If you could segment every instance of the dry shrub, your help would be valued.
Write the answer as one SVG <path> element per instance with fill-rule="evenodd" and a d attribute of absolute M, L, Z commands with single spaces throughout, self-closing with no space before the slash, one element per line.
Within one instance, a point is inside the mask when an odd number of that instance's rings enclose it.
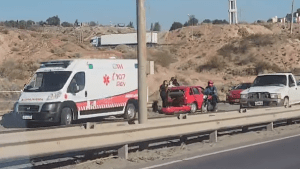
<path fill-rule="evenodd" d="M 223 57 L 230 60 L 230 61 L 234 60 L 234 55 L 238 55 L 247 53 L 248 49 L 249 49 L 250 45 L 248 41 L 243 41 L 239 42 L 235 42 L 231 44 L 224 45 L 223 47 L 218 50 L 218 53 L 223 56 L 225 56 Z"/>
<path fill-rule="evenodd" d="M 63 41 L 68 41 L 68 37 L 67 36 L 63 36 L 63 38 L 62 36 L 60 40 Z"/>
<path fill-rule="evenodd" d="M 51 34 L 42 34 L 42 37 L 48 39 L 53 37 L 53 35 Z"/>
<path fill-rule="evenodd" d="M 265 71 L 272 72 L 281 72 L 282 70 L 279 66 L 273 63 L 274 64 L 267 62 L 263 61 L 259 61 L 255 63 L 255 67 L 256 71 L 257 74 Z"/>
<path fill-rule="evenodd" d="M 252 35 L 251 35 L 245 38 L 244 37 L 244 41 L 248 41 L 251 42 L 252 45 L 260 46 L 264 47 L 262 46 L 266 46 L 274 43 L 274 39 L 275 40 L 273 36 L 272 38 L 272 35 L 256 34 Z"/>
<path fill-rule="evenodd" d="M 201 72 L 205 70 L 211 70 L 213 69 L 224 70 L 222 69 L 226 68 L 226 64 L 224 59 L 223 56 L 217 55 L 218 56 L 214 56 L 210 58 L 206 64 L 199 66 L 196 70 L 197 72 Z"/>
<path fill-rule="evenodd" d="M 31 35 L 30 33 L 31 37 L 37 37 L 37 33 L 31 33 Z"/>
<path fill-rule="evenodd" d="M 76 53 L 72 56 L 75 58 L 81 58 L 82 56 L 82 54 L 80 53 Z"/>
<path fill-rule="evenodd" d="M 12 80 L 17 79 L 22 80 L 27 79 L 30 75 L 30 73 L 28 71 L 28 65 L 26 63 L 18 62 L 14 60 L 8 60 L 3 62 L 0 68 L 0 73 L 1 77 L 6 78 L 8 78 L 8 80 Z"/>
<path fill-rule="evenodd" d="M 17 52 L 21 50 L 17 47 L 12 47 L 11 51 Z"/>
<path fill-rule="evenodd" d="M 238 31 L 238 35 L 243 36 L 241 37 L 246 37 L 250 35 L 250 34 L 246 28 L 240 28 Z"/>
<path fill-rule="evenodd" d="M 126 59 L 137 59 L 137 52 L 131 51 L 129 52 L 128 52 L 124 54 L 123 53 L 123 58 Z"/>
<path fill-rule="evenodd" d="M 160 50 L 150 49 L 149 51 L 148 49 L 147 56 L 148 54 L 148 59 L 154 61 L 155 63 L 155 65 L 161 65 L 163 67 L 167 67 L 172 63 L 176 62 L 178 60 L 172 56 L 168 50 Z"/>
<path fill-rule="evenodd" d="M 24 34 L 20 34 L 19 36 L 18 34 L 18 38 L 21 40 L 24 40 L 28 37 Z"/>
<path fill-rule="evenodd" d="M 0 32 L 4 34 L 9 34 L 9 31 L 6 29 L 0 29 Z"/>
<path fill-rule="evenodd" d="M 67 43 L 63 46 L 63 50 L 69 52 L 73 52 L 74 50 L 74 45 L 70 44 L 71 43 Z"/>
<path fill-rule="evenodd" d="M 3 110 L 8 110 L 13 108 L 14 101 L 15 101 L 19 98 L 20 94 L 21 93 L 10 92 L 6 92 L 4 93 L 0 93 L 0 100 L 11 101 L 13 102 L 0 102 L 0 109 Z M 0 91 L 19 91 L 21 90 L 21 86 L 19 86 L 13 82 L 8 80 L 7 78 L 2 78 L 4 79 L 0 79 Z"/>
<path fill-rule="evenodd" d="M 115 47 L 115 50 L 119 51 L 123 53 L 127 53 L 134 50 L 129 46 L 125 45 L 119 45 Z"/>
<path fill-rule="evenodd" d="M 80 43 L 79 46 L 84 49 L 87 49 L 86 45 L 82 43 Z"/>
<path fill-rule="evenodd" d="M 41 26 L 31 26 L 26 29 L 28 30 L 38 32 L 42 32 L 43 30 Z"/>
<path fill-rule="evenodd" d="M 264 27 L 270 30 L 272 30 L 273 24 L 263 24 Z"/>
<path fill-rule="evenodd" d="M 57 47 L 53 49 L 51 49 L 51 53 L 52 53 L 57 56 L 62 57 L 65 55 L 66 51 L 64 49 Z"/>
<path fill-rule="evenodd" d="M 240 65 L 248 65 L 246 64 L 254 63 L 256 60 L 256 58 L 252 55 L 247 56 L 249 55 L 240 55 L 236 57 L 237 59 L 237 64 Z"/>

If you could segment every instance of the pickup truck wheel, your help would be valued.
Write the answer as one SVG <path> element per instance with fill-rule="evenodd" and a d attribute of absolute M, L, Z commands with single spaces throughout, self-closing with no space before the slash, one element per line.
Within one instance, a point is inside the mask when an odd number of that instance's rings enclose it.
<path fill-rule="evenodd" d="M 61 118 L 61 125 L 71 125 L 72 123 L 72 110 L 68 107 L 66 107 L 62 109 Z"/>
<path fill-rule="evenodd" d="M 284 99 L 284 103 L 283 103 L 285 108 L 288 108 L 289 106 L 289 100 L 286 96 Z"/>
<path fill-rule="evenodd" d="M 132 103 L 128 103 L 126 107 L 124 117 L 125 115 L 125 119 L 130 120 L 134 120 L 136 116 L 136 108 L 134 104 Z"/>
<path fill-rule="evenodd" d="M 191 106 L 190 114 L 191 113 L 193 114 L 196 113 L 197 109 L 197 104 L 196 103 L 192 103 Z"/>

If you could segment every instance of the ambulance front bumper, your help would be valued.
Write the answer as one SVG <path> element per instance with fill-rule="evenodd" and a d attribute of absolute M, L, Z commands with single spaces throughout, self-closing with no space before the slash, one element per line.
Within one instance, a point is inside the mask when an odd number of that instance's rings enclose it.
<path fill-rule="evenodd" d="M 61 103 L 45 103 L 41 105 L 18 105 L 18 109 L 16 109 L 15 113 L 20 116 L 20 118 L 26 121 L 35 122 L 60 122 L 60 115 L 59 111 Z"/>

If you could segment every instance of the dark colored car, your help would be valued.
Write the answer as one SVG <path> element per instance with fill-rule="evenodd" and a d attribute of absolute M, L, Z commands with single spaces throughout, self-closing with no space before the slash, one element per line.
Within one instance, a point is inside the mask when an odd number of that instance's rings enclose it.
<path fill-rule="evenodd" d="M 240 94 L 242 91 L 247 89 L 250 88 L 252 83 L 242 83 L 232 88 L 231 92 L 230 90 L 226 98 L 226 101 L 231 104 L 240 103 Z"/>

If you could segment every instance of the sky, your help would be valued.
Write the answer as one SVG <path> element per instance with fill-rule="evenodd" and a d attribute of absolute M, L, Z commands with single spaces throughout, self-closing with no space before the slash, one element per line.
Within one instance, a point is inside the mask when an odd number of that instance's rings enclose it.
<path fill-rule="evenodd" d="M 74 23 L 77 18 L 79 22 L 87 22 L 94 21 L 104 25 L 123 23 L 127 24 L 132 20 L 136 28 L 136 0 L 1 0 L 0 11 L 0 21 L 11 20 L 22 20 L 45 21 L 47 18 L 58 15 L 62 22 L 65 21 L 72 23 Z M 163 30 L 169 30 L 174 21 L 183 23 L 188 20 L 188 14 L 194 15 L 201 22 L 205 19 L 224 19 L 228 20 L 228 0 L 145 0 L 147 28 L 149 30 L 151 23 L 159 22 Z M 237 7 L 239 12 L 238 16 L 240 21 L 246 21 L 251 23 L 257 20 L 266 20 L 274 16 L 283 17 L 288 13 L 291 13 L 291 8 L 292 0 L 237 0 Z M 295 0 L 294 9 L 300 8 L 300 0 Z"/>

